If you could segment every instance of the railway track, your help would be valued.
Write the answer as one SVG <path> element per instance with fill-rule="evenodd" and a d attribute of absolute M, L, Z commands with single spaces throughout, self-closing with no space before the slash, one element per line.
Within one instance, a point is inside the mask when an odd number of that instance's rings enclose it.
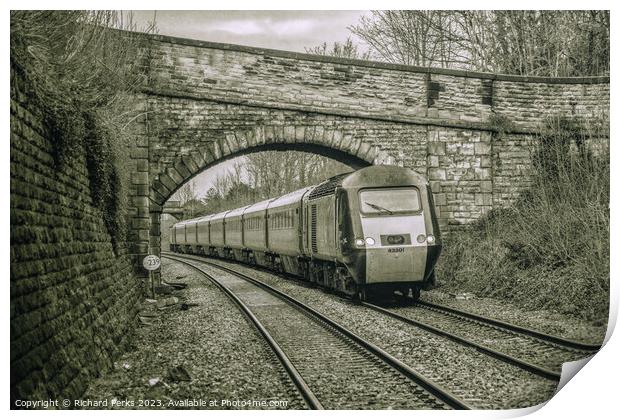
<path fill-rule="evenodd" d="M 497 359 L 547 379 L 560 381 L 562 363 L 587 357 L 599 350 L 600 346 L 566 339 L 516 325 L 449 307 L 428 302 L 419 301 L 407 307 L 388 308 L 367 302 L 361 303 L 366 307 L 390 317 L 468 346 Z"/>
<path fill-rule="evenodd" d="M 309 408 L 318 409 L 400 408 L 405 409 L 470 409 L 467 404 L 383 350 L 290 296 L 242 273 L 193 257 L 172 255 L 162 252 L 163 257 L 192 267 L 218 286 L 236 303 L 256 327 L 272 349 L 302 396 Z"/>
<path fill-rule="evenodd" d="M 392 309 L 367 302 L 360 303 L 364 306 L 398 320 L 471 347 L 485 354 L 545 378 L 560 381 L 562 363 L 588 357 L 599 350 L 601 346 L 567 339 L 491 318 L 445 306 L 423 301 L 417 301 L 405 307 Z M 300 281 L 290 276 L 285 276 L 291 280 Z"/>
<path fill-rule="evenodd" d="M 560 381 L 562 363 L 587 357 L 598 350 L 599 346 L 581 343 L 546 334 L 511 324 L 444 306 L 420 301 L 411 306 L 392 309 L 366 302 L 361 303 L 366 307 L 398 320 L 471 347 L 490 356 L 545 378 Z"/>

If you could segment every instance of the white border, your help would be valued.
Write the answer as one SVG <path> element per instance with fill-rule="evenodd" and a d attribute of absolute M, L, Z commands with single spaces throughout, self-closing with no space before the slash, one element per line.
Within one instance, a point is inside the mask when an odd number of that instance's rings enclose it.
<path fill-rule="evenodd" d="M 524 0 L 518 2 L 472 1 L 466 3 L 455 1 L 416 2 L 408 1 L 374 1 L 338 2 L 321 0 L 292 2 L 284 0 L 255 2 L 234 0 L 213 4 L 203 1 L 163 1 L 159 0 L 146 2 L 112 0 L 106 2 L 60 1 L 52 2 L 11 0 L 3 2 L 3 22 L 5 33 L 9 32 L 9 9 L 78 9 L 86 7 L 104 9 L 165 10 L 197 10 L 208 8 L 224 10 L 265 9 L 329 10 L 334 9 L 346 10 L 427 8 L 431 3 L 434 8 L 459 9 L 497 9 L 504 8 L 527 9 L 611 9 L 612 21 L 617 8 L 613 2 L 593 0 L 587 2 Z M 529 416 L 533 419 L 580 419 L 611 418 L 612 413 L 616 413 L 618 358 L 620 345 L 616 334 L 610 339 L 602 350 L 553 398 L 544 406 Z M 373 413 L 369 411 L 341 412 L 298 412 L 293 414 L 301 418 L 314 417 L 324 418 L 345 417 L 368 419 L 377 415 L 404 419 L 419 418 L 504 418 L 522 415 L 530 409 L 484 412 L 413 412 Z M 289 418 L 292 412 L 193 412 L 185 411 L 182 416 L 205 416 L 230 419 L 234 417 L 252 417 Z M 5 82 L 2 87 L 4 95 L 3 133 L 9 133 L 9 90 L 7 82 L 9 78 L 9 36 L 3 43 L 4 50 L 2 70 Z M 610 326 L 614 324 L 617 317 L 619 295 L 616 277 L 618 267 L 617 260 L 612 257 L 611 264 L 612 276 Z M 8 203 L 10 181 L 9 176 L 9 142 L 6 134 L 1 187 L 3 196 Z M 612 214 L 618 205 L 618 173 L 612 139 L 611 204 Z M 22 412 L 14 411 L 10 413 L 17 417 L 51 416 L 74 417 L 83 417 L 85 412 Z M 1 229 L 6 241 L 3 245 L 4 255 L 9 255 L 9 217 L 8 204 L 2 208 L 5 223 Z M 611 228 L 611 255 L 617 255 L 618 228 L 613 213 Z M 616 28 L 612 22 L 612 74 L 617 67 Z M 611 83 L 611 132 L 615 133 L 614 117 L 616 85 Z M 9 378 L 7 373 L 3 389 L 7 411 L 9 407 Z M 150 411 L 146 414 L 153 419 L 171 415 L 170 411 L 162 412 Z M 121 413 L 101 412 L 88 412 L 89 417 L 97 418 Z M 4 360 L 9 361 L 9 338 L 3 348 Z M 8 338 L 8 321 L 2 324 L 3 335 Z M 5 309 L 10 308 L 9 293 L 5 293 Z M 8 289 L 9 267 L 8 263 L 4 270 Z M 126 412 L 122 412 L 122 416 L 133 415 Z"/>

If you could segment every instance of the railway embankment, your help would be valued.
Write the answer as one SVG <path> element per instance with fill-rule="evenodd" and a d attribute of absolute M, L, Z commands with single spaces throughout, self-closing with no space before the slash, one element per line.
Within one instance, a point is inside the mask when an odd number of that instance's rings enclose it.
<path fill-rule="evenodd" d="M 441 291 L 454 296 L 464 293 L 470 293 L 478 297 L 496 299 L 522 309 L 570 316 L 589 321 L 604 330 L 608 318 L 609 296 L 609 149 L 594 149 L 589 146 L 597 132 L 585 130 L 577 121 L 563 119 L 550 123 L 532 149 L 531 185 L 512 207 L 493 211 L 466 229 L 453 232 L 445 238 L 443 252 L 436 268 Z"/>

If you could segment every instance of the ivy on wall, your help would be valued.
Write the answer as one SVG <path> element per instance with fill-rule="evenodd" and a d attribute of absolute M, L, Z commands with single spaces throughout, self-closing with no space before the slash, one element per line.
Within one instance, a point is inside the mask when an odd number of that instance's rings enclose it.
<path fill-rule="evenodd" d="M 129 178 L 127 160 L 130 136 L 126 128 L 133 118 L 131 93 L 143 80 L 140 61 L 148 47 L 145 37 L 118 29 L 137 30 L 126 13 L 107 11 L 11 11 L 11 66 L 27 83 L 29 100 L 36 101 L 44 110 L 44 120 L 53 140 L 55 163 L 60 168 L 83 158 L 88 170 L 92 202 L 102 213 L 116 252 L 120 243 L 125 242 L 126 191 Z M 145 28 L 148 33 L 153 28 Z"/>

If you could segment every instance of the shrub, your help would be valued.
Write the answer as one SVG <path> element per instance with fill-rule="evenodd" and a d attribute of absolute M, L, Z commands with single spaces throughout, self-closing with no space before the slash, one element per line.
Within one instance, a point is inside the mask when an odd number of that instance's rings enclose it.
<path fill-rule="evenodd" d="M 514 300 L 529 308 L 551 308 L 593 320 L 607 320 L 609 281 L 609 150 L 598 127 L 588 127 L 576 119 L 556 118 L 549 121 L 533 143 L 531 185 L 511 207 L 491 212 L 464 232 L 456 232 L 448 236 L 437 270 L 438 277 L 448 289 L 468 290 L 482 295 Z M 604 143 L 604 147 L 593 147 Z"/>

